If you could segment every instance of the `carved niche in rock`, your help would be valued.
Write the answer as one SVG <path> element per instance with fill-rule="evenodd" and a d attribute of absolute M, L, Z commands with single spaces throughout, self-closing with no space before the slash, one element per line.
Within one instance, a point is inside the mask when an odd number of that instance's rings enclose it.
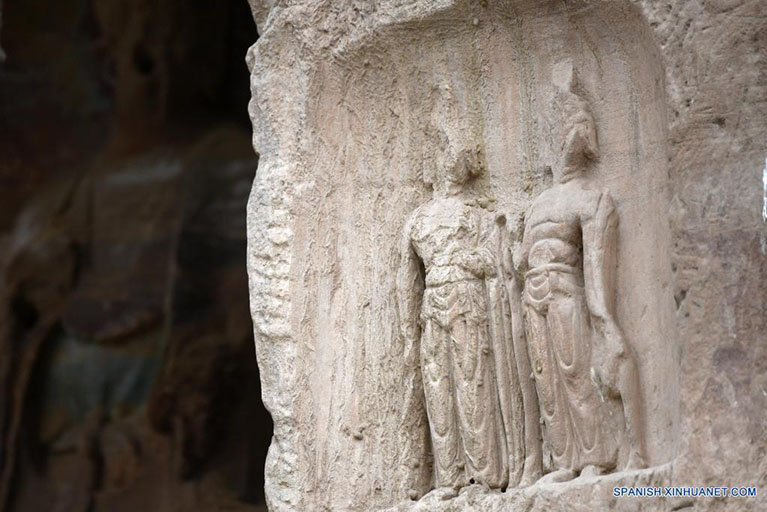
<path fill-rule="evenodd" d="M 634 355 L 625 340 L 613 314 L 615 259 L 618 214 L 610 192 L 595 186 L 585 173 L 598 152 L 595 124 L 588 104 L 577 92 L 576 74 L 569 61 L 556 66 L 554 72 L 555 97 L 553 103 L 559 129 L 559 161 L 554 168 L 554 185 L 535 199 L 526 216 L 523 240 L 515 256 L 520 275 L 524 276 L 524 304 L 527 341 L 540 410 L 543 441 L 543 463 L 547 481 L 564 481 L 579 475 L 602 474 L 616 469 L 621 459 L 627 468 L 645 467 L 639 382 Z"/>
<path fill-rule="evenodd" d="M 467 192 L 472 180 L 485 171 L 480 147 L 444 134 L 434 198 L 413 211 L 405 225 L 398 283 L 401 333 L 410 367 L 420 369 L 434 459 L 435 485 L 444 498 L 472 482 L 496 489 L 529 485 L 546 472 L 543 482 L 566 481 L 581 474 L 594 476 L 615 470 L 622 460 L 626 468 L 645 467 L 639 382 L 634 355 L 625 341 L 613 313 L 617 211 L 609 191 L 592 186 L 585 173 L 598 151 L 595 124 L 588 103 L 576 93 L 576 73 L 568 61 L 555 67 L 555 116 L 561 141 L 554 186 L 539 195 L 527 212 L 522 240 L 506 227 L 505 216 L 487 210 Z M 415 400 L 422 391 L 419 386 L 408 399 Z M 509 258 L 515 243 L 514 265 Z"/>

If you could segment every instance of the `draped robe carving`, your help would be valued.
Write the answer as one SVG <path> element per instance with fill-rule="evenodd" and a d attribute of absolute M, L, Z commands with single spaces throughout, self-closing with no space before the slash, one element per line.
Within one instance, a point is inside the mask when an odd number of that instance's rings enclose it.
<path fill-rule="evenodd" d="M 519 289 L 513 277 L 501 264 L 508 247 L 503 236 L 503 218 L 493 219 L 490 212 L 454 197 L 441 197 L 422 205 L 411 216 L 404 229 L 401 268 L 398 282 L 402 331 L 410 359 L 418 355 L 433 450 L 436 487 L 458 488 L 474 482 L 497 488 L 519 485 L 521 479 L 533 481 L 540 465 L 535 444 L 538 440 L 537 421 L 531 428 L 525 429 L 525 409 L 535 410 L 534 391 L 527 381 L 520 382 L 519 375 L 530 375 L 520 318 L 513 320 L 512 311 L 521 312 L 516 294 L 508 289 Z M 526 451 L 526 435 L 534 437 L 532 450 Z"/>
<path fill-rule="evenodd" d="M 541 196 L 532 208 L 524 235 L 523 260 L 526 264 L 524 298 L 528 344 L 540 407 L 544 442 L 544 465 L 550 469 L 566 468 L 578 471 L 589 464 L 610 470 L 616 466 L 623 415 L 613 402 L 604 399 L 602 387 L 611 376 L 612 370 L 602 371 L 623 352 L 623 342 L 608 308 L 607 294 L 611 287 L 608 271 L 613 264 L 611 256 L 618 216 L 608 191 L 585 191 L 572 183 L 556 187 Z"/>

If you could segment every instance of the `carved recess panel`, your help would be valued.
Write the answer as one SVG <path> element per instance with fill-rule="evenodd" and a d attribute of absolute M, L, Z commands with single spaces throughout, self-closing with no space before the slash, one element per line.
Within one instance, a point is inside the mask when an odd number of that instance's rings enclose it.
<path fill-rule="evenodd" d="M 414 211 L 435 197 L 451 144 L 478 156 L 473 165 L 483 168 L 471 181 L 472 205 L 493 223 L 503 214 L 507 229 L 522 233 L 525 213 L 552 181 L 546 168 L 555 167 L 562 144 L 556 136 L 554 66 L 565 61 L 577 70 L 579 89 L 595 120 L 600 155 L 588 168 L 588 188 L 608 190 L 619 221 L 615 226 L 614 319 L 633 354 L 639 382 L 636 405 L 643 412 L 644 455 L 649 466 L 665 463 L 674 457 L 678 424 L 678 354 L 674 329 L 669 240 L 664 76 L 661 61 L 645 20 L 629 1 L 559 2 L 519 1 L 443 2 L 378 2 L 376 7 L 343 8 L 314 19 L 309 7 L 274 8 L 259 22 L 262 35 L 248 57 L 252 72 L 254 143 L 261 157 L 248 211 L 251 300 L 264 401 L 276 423 L 267 465 L 267 496 L 273 510 L 363 510 L 418 499 L 439 484 L 422 383 L 420 349 L 409 345 L 403 329 L 402 269 L 407 263 L 402 240 Z M 513 447 L 506 428 L 488 427 L 480 438 Z M 490 473 L 508 471 L 509 462 L 498 459 Z M 410 290 L 424 300 L 443 300 L 417 288 Z M 460 294 L 464 299 L 478 294 L 467 284 Z M 422 248 L 412 264 L 427 266 Z M 504 389 L 486 392 L 502 402 Z"/>

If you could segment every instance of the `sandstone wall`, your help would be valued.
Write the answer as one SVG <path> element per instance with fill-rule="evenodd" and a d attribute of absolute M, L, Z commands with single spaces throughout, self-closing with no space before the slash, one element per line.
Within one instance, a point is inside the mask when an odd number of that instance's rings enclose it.
<path fill-rule="evenodd" d="M 668 3 L 618 1 L 542 2 L 512 1 L 250 2 L 262 37 L 249 53 L 255 147 L 261 158 L 248 209 L 251 306 L 265 403 L 276 424 L 267 464 L 267 496 L 273 510 L 365 510 L 388 506 L 420 496 L 430 489 L 429 448 L 423 409 L 406 401 L 414 376 L 397 335 L 394 278 L 399 260 L 398 239 L 406 216 L 429 197 L 438 147 L 430 133 L 438 126 L 457 125 L 482 143 L 489 171 L 482 185 L 494 209 L 516 219 L 547 184 L 546 166 L 551 164 L 551 125 L 547 115 L 552 65 L 570 58 L 582 73 L 586 96 L 593 105 L 602 152 L 595 178 L 613 191 L 620 214 L 617 315 L 639 360 L 651 469 L 599 483 L 465 498 L 439 506 L 464 510 L 473 499 L 483 511 L 506 503 L 544 508 L 582 503 L 585 511 L 608 504 L 635 509 L 642 502 L 610 499 L 611 482 L 655 481 L 683 484 L 765 484 L 765 298 L 765 229 L 761 217 L 763 141 L 767 124 L 764 1 L 713 2 L 693 0 Z M 437 97 L 448 90 L 457 110 L 440 109 Z M 687 506 L 682 502 L 661 502 L 652 506 Z M 753 501 L 727 505 L 757 507 Z M 722 502 L 697 503 L 715 508 Z"/>

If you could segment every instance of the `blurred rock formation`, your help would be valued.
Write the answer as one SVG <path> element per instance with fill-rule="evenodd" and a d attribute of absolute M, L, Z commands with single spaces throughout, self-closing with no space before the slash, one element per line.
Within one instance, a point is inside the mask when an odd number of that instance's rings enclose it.
<path fill-rule="evenodd" d="M 0 68 L 0 260 L 0 436 L 0 510 L 110 511 L 131 510 L 210 510 L 213 505 L 231 510 L 257 510 L 262 499 L 263 461 L 271 433 L 271 420 L 261 404 L 258 372 L 254 358 L 245 269 L 245 206 L 258 161 L 251 147 L 246 107 L 249 96 L 245 51 L 258 36 L 245 1 L 200 2 L 129 0 L 65 0 L 54 5 L 38 0 L 8 0 L 3 5 L 3 46 L 8 56 Z"/>

